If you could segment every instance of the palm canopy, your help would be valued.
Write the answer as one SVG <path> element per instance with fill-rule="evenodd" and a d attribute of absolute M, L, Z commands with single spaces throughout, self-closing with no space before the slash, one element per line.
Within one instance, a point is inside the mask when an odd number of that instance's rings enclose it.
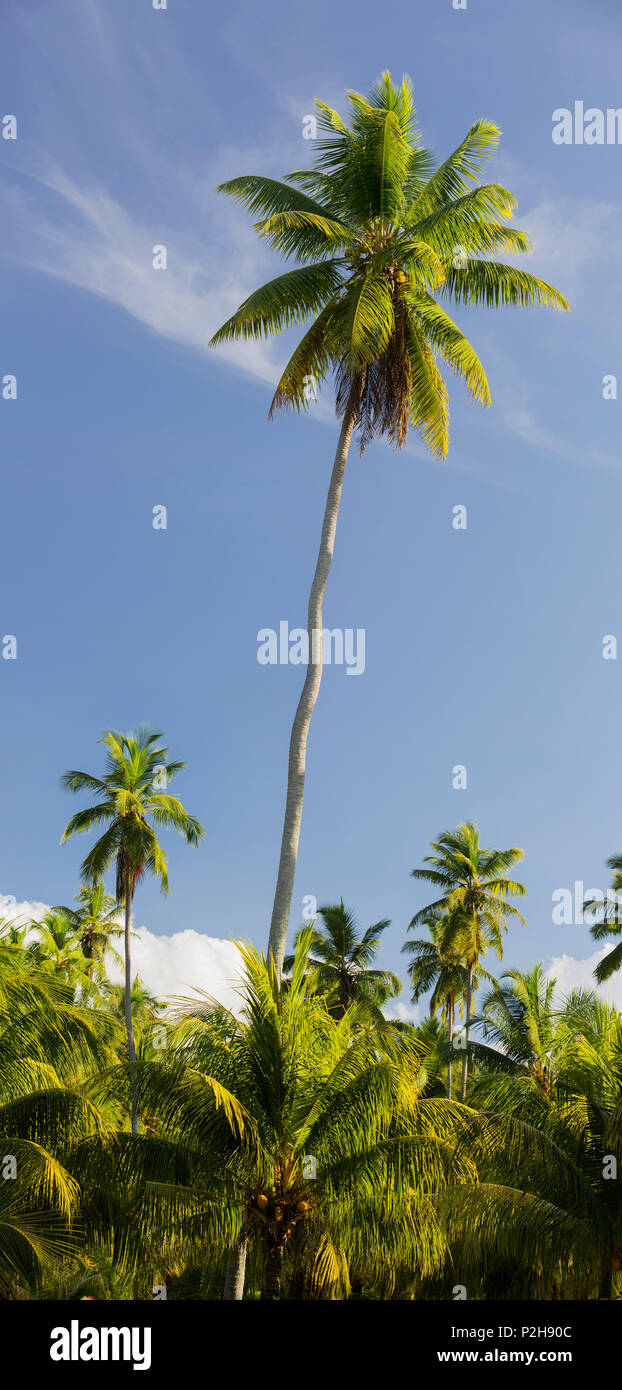
<path fill-rule="evenodd" d="M 501 1049 L 506 1062 L 525 1070 L 542 1079 L 548 1073 L 558 1032 L 558 1012 L 554 1002 L 556 981 L 545 974 L 542 964 L 538 963 L 529 973 L 516 969 L 506 970 L 482 1001 L 481 1014 L 474 1022 L 480 1026 L 485 1041 L 497 1049 Z"/>
<path fill-rule="evenodd" d="M 333 1298 L 348 1289 L 349 1268 L 363 1268 L 371 1283 L 391 1282 L 397 1269 L 434 1269 L 444 1253 L 427 1195 L 442 1184 L 475 1174 L 467 1155 L 455 1156 L 456 1123 L 461 1111 L 447 1102 L 421 1098 L 427 1077 L 417 1041 L 385 1024 L 375 1025 L 354 1004 L 339 1021 L 330 1015 L 325 999 L 316 992 L 308 968 L 312 928 L 299 934 L 290 981 L 280 982 L 272 966 L 252 946 L 240 946 L 243 964 L 242 1012 L 238 1017 L 205 999 L 172 1025 L 168 1045 L 160 1060 L 139 1062 L 136 1069 L 141 1100 L 158 1119 L 158 1140 L 145 1138 L 124 1153 L 131 1182 L 148 1182 L 149 1223 L 160 1232 L 163 1251 L 171 1258 L 182 1242 L 203 1261 L 220 1256 L 244 1233 L 266 1297 L 276 1297 L 284 1259 L 287 1273 L 302 1264 L 315 1291 Z M 100 1145 L 96 1139 L 85 1146 L 85 1157 L 100 1164 Z"/>
<path fill-rule="evenodd" d="M 497 1000 L 487 1008 L 498 1039 L 506 1038 L 511 1051 L 506 1072 L 478 1076 L 473 1089 L 473 1103 L 487 1107 L 475 1120 L 466 1120 L 464 1140 L 478 1167 L 479 1187 L 451 1194 L 451 1220 L 467 1229 L 473 1247 L 478 1240 L 515 1259 L 530 1259 L 532 1272 L 567 1292 L 565 1296 L 611 1298 L 614 1279 L 622 1268 L 622 1206 L 618 1181 L 611 1181 L 621 1164 L 620 1117 L 622 1110 L 622 1021 L 618 1012 L 585 990 L 574 990 L 554 1016 L 547 982 L 535 970 L 530 977 L 511 972 L 512 984 L 499 989 Z M 542 1050 L 550 1044 L 549 1058 Z"/>
<path fill-rule="evenodd" d="M 190 845 L 196 846 L 204 831 L 198 820 L 188 814 L 177 799 L 161 789 L 184 767 L 184 763 L 170 761 L 160 733 L 142 727 L 136 733 L 124 734 L 111 730 L 99 741 L 106 747 L 106 768 L 101 778 L 75 769 L 62 775 L 62 785 L 73 792 L 88 791 L 95 792 L 99 800 L 72 817 L 63 833 L 61 844 L 76 833 L 83 833 L 103 823 L 107 827 L 82 863 L 82 878 L 86 884 L 101 880 L 112 864 L 116 863 L 117 876 L 116 891 L 117 902 L 125 902 L 127 878 L 131 897 L 138 881 L 146 871 L 158 878 L 163 892 L 168 892 L 167 856 L 159 844 L 156 831 L 162 828 L 177 830 Z"/>
<path fill-rule="evenodd" d="M 59 907 L 52 910 L 63 914 L 75 931 L 79 933 L 82 951 L 93 969 L 95 965 L 103 966 L 107 954 L 120 963 L 122 959 L 111 943 L 111 938 L 123 935 L 123 929 L 118 920 L 118 909 L 115 897 L 106 892 L 103 881 L 92 883 L 84 883 L 76 896 L 77 908 Z"/>
<path fill-rule="evenodd" d="M 360 935 L 352 912 L 344 907 L 343 899 L 338 903 L 319 908 L 319 914 L 323 923 L 323 930 L 314 927 L 309 951 L 308 964 L 319 991 L 327 996 L 329 1006 L 341 1016 L 354 1000 L 366 1006 L 378 1016 L 386 1000 L 400 993 L 401 982 L 398 976 L 389 971 L 372 968 L 372 963 L 380 947 L 382 935 L 391 924 L 387 918 L 369 927 Z M 291 955 L 284 960 L 283 969 L 288 972 L 292 970 L 295 957 Z"/>
<path fill-rule="evenodd" d="M 449 1013 L 457 1004 L 461 1005 L 466 992 L 467 972 L 451 938 L 451 919 L 449 913 L 439 917 L 430 916 L 424 920 L 430 934 L 428 938 L 418 938 L 405 942 L 401 950 L 412 957 L 408 970 L 412 991 L 412 1003 L 419 1002 L 423 995 L 431 991 L 430 1004 L 430 1019 L 440 1010 L 443 1018 L 447 1018 Z"/>
<path fill-rule="evenodd" d="M 315 142 L 316 168 L 294 172 L 282 182 L 254 174 L 231 179 L 219 186 L 260 217 L 254 227 L 269 245 L 297 264 L 251 294 L 212 338 L 212 346 L 235 338 L 258 338 L 312 320 L 282 373 L 270 408 L 306 409 L 310 397 L 309 382 L 323 383 L 332 368 L 336 377 L 338 414 L 354 411 L 362 450 L 372 437 L 385 435 L 400 448 L 412 426 L 434 454 L 445 456 L 449 440 L 448 392 L 437 359 L 463 380 L 475 401 L 488 406 L 491 394 L 478 354 L 439 300 L 488 307 L 545 305 L 564 310 L 569 304 L 555 288 L 522 270 L 494 258 L 497 253 L 522 254 L 530 249 L 527 234 L 508 225 L 517 200 L 499 183 L 481 184 L 480 174 L 499 141 L 500 131 L 491 121 L 477 120 L 455 151 L 439 167 L 421 143 L 409 78 L 396 87 L 386 71 L 366 97 L 349 91 L 350 123 L 320 100 L 315 103 L 321 138 Z"/>
<path fill-rule="evenodd" d="M 507 901 L 508 897 L 526 895 L 525 886 L 507 876 L 507 870 L 522 859 L 523 851 L 516 847 L 505 850 L 485 850 L 480 846 L 478 827 L 469 821 L 460 825 L 455 832 L 444 831 L 431 846 L 435 853 L 424 858 L 425 867 L 412 870 L 412 877 L 426 881 L 440 889 L 439 897 L 414 915 L 410 928 L 426 921 L 430 915 L 451 914 L 452 930 L 452 948 L 462 955 L 466 962 L 475 965 L 487 945 L 493 945 L 501 955 L 502 934 L 507 928 L 507 917 L 516 918 L 526 925 L 518 909 Z"/>

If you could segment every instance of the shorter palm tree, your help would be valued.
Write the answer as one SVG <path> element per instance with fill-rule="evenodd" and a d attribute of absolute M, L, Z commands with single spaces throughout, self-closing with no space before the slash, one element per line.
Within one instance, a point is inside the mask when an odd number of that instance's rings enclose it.
<path fill-rule="evenodd" d="M 69 822 L 60 842 L 103 824 L 106 828 L 83 862 L 81 872 L 84 884 L 97 884 L 114 863 L 116 870 L 116 903 L 124 907 L 125 983 L 125 1021 L 130 1062 L 134 1064 L 136 1058 L 131 1009 L 131 905 L 137 884 L 147 871 L 158 879 L 163 893 L 168 893 L 167 856 L 159 844 L 157 829 L 176 829 L 195 848 L 204 830 L 197 819 L 189 815 L 179 801 L 163 789 L 186 764 L 170 761 L 160 733 L 141 726 L 137 733 L 123 734 L 110 730 L 100 741 L 106 747 L 106 768 L 101 778 L 75 769 L 63 775 L 61 785 L 74 792 L 91 791 L 99 798 L 93 805 L 77 813 Z M 138 1114 L 134 1098 L 132 1104 L 132 1132 L 138 1134 Z"/>
<path fill-rule="evenodd" d="M 398 976 L 389 971 L 371 968 L 380 946 L 383 934 L 390 925 L 388 918 L 377 922 L 360 935 L 352 912 L 344 907 L 343 898 L 339 903 L 319 908 L 324 930 L 314 927 L 308 958 L 308 968 L 312 972 L 316 987 L 326 997 L 330 1012 L 340 1019 L 353 1002 L 363 1005 L 377 1021 L 382 1019 L 382 1007 L 388 1000 L 401 992 L 402 985 Z M 284 970 L 289 973 L 293 967 L 295 954 L 284 959 Z M 297 941 L 309 930 L 304 927 L 297 936 Z"/>
<path fill-rule="evenodd" d="M 426 881 L 441 889 L 439 898 L 416 913 L 409 926 L 413 927 L 447 912 L 451 926 L 447 939 L 447 948 L 462 958 L 467 970 L 466 1001 L 466 1044 L 463 1057 L 460 1100 L 466 1100 L 473 991 L 476 972 L 491 945 L 502 957 L 502 935 L 507 929 L 508 916 L 526 923 L 518 910 L 506 900 L 511 896 L 522 896 L 527 892 L 522 884 L 507 877 L 506 871 L 524 856 L 520 848 L 482 850 L 477 827 L 474 823 L 462 823 L 455 832 L 444 831 L 431 846 L 435 853 L 424 858 L 425 868 L 412 870 L 412 876 Z"/>
<path fill-rule="evenodd" d="M 32 924 L 36 935 L 26 948 L 28 954 L 39 970 L 55 974 L 69 985 L 75 993 L 87 997 L 92 991 L 92 979 L 82 947 L 81 932 L 63 908 L 52 908 L 39 923 Z"/>
<path fill-rule="evenodd" d="M 430 939 L 416 939 L 405 943 L 401 950 L 414 957 L 408 968 L 412 989 L 411 998 L 413 1003 L 417 1003 L 428 992 L 432 990 L 429 1007 L 431 1021 L 440 1008 L 442 1022 L 446 1024 L 448 1032 L 447 1073 L 447 1095 L 451 1099 L 452 1085 L 452 1057 L 454 1041 L 454 1026 L 457 1007 L 462 1014 L 462 1004 L 466 994 L 467 982 L 467 970 L 459 956 L 448 944 L 451 928 L 449 918 L 446 914 L 437 919 L 431 915 L 425 923 L 430 933 Z"/>
<path fill-rule="evenodd" d="M 622 1167 L 622 1020 L 618 1012 L 584 990 L 575 991 L 552 1017 L 548 988 L 535 972 L 519 979 L 517 971 L 512 985 L 501 987 L 490 1007 L 491 1026 L 515 1054 L 505 1069 L 500 1052 L 498 1075 L 477 1076 L 473 1098 L 487 1108 L 466 1118 L 462 1140 L 478 1169 L 479 1183 L 447 1195 L 448 1240 L 464 1240 L 463 1259 L 486 1248 L 521 1268 L 531 1287 L 526 1297 L 551 1297 L 551 1289 L 563 1287 L 565 1297 L 610 1299 L 622 1272 L 622 1203 L 619 1180 L 614 1180 Z M 551 1041 L 550 1065 L 541 1063 L 547 1041 Z"/>
<path fill-rule="evenodd" d="M 112 938 L 122 936 L 124 931 L 118 920 L 118 908 L 115 898 L 105 890 L 102 880 L 93 883 L 84 883 L 76 896 L 78 908 L 59 907 L 52 910 L 63 913 L 80 937 L 81 948 L 86 959 L 91 963 L 89 970 L 91 977 L 95 974 L 98 967 L 103 972 L 107 955 L 122 965 L 122 958 L 112 944 Z"/>
<path fill-rule="evenodd" d="M 515 1103 L 516 1089 L 514 1085 L 506 1093 L 504 1077 L 522 1078 L 525 1094 L 533 1086 L 546 1097 L 550 1096 L 555 1080 L 557 1063 L 563 1053 L 560 1012 L 555 1003 L 556 981 L 545 974 L 542 964 L 538 963 L 529 973 L 514 969 L 505 972 L 482 1001 L 481 1013 L 472 1020 L 474 1025 L 481 1033 L 485 1043 L 472 1043 L 474 1055 L 481 1068 L 473 1086 L 472 1103 L 499 1107 L 506 1103 L 511 1108 Z"/>

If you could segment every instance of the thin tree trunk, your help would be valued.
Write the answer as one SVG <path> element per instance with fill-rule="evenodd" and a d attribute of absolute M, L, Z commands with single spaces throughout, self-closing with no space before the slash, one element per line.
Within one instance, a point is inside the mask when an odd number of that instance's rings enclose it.
<path fill-rule="evenodd" d="M 244 1293 L 246 1258 L 247 1260 L 247 1241 L 242 1241 L 237 1247 L 229 1252 L 227 1258 L 223 1297 L 223 1301 L 242 1301 Z"/>
<path fill-rule="evenodd" d="M 473 965 L 471 961 L 468 966 L 466 1008 L 466 1021 L 465 1038 L 466 1044 L 462 1064 L 461 1093 L 460 1098 L 463 1103 L 466 1099 L 466 1094 L 468 1071 L 468 1052 L 470 1041 L 471 1007 L 472 997 Z"/>
<path fill-rule="evenodd" d="M 280 1296 L 282 1271 L 284 1254 L 284 1244 L 280 1242 L 271 1242 L 268 1247 L 264 1288 L 262 1292 L 260 1301 L 280 1301 Z"/>
<path fill-rule="evenodd" d="M 136 1078 L 134 1067 L 136 1060 L 131 1004 L 131 946 L 130 941 L 131 899 L 130 874 L 128 870 L 126 874 L 125 891 L 125 914 L 124 937 L 125 973 L 124 1010 L 130 1068 L 131 1096 L 131 1124 L 133 1136 L 138 1134 L 138 1108 L 136 1090 Z"/>
<path fill-rule="evenodd" d="M 449 1099 L 451 1099 L 452 1085 L 452 1059 L 453 1039 L 454 1017 L 454 1008 L 453 1001 L 450 997 L 448 1001 L 448 1042 L 449 1046 L 447 1076 L 447 1094 Z"/>
<path fill-rule="evenodd" d="M 307 627 L 309 649 L 307 670 L 292 729 L 289 752 L 287 793 L 277 881 L 270 928 L 269 947 L 279 979 L 282 969 L 295 874 L 301 822 L 306 764 L 306 749 L 309 726 L 321 683 L 323 660 L 321 631 L 323 600 L 333 555 L 335 534 L 347 458 L 358 407 L 358 396 L 352 396 L 343 418 L 327 497 L 317 561 L 308 604 Z M 316 647 L 314 651 L 314 633 L 318 634 Z"/>

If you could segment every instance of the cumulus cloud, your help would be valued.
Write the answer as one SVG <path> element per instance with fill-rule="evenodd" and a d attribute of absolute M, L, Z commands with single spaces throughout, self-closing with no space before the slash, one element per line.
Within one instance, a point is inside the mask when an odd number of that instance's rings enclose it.
<path fill-rule="evenodd" d="M 384 1012 L 386 1018 L 390 1021 L 394 1019 L 406 1023 L 417 1024 L 422 1021 L 424 1013 L 424 1008 L 422 1004 L 414 1005 L 409 1003 L 403 1002 L 398 999 L 392 1001 L 385 1007 Z"/>
<path fill-rule="evenodd" d="M 47 904 L 35 901 L 17 901 L 14 895 L 6 895 L 0 894 L 0 919 L 7 921 L 15 922 L 19 925 L 24 925 L 28 922 L 40 922 L 50 909 Z"/>
<path fill-rule="evenodd" d="M 239 953 L 233 942 L 208 936 L 189 929 L 162 936 L 155 935 L 145 925 L 135 929 L 132 944 L 132 973 L 142 978 L 147 989 L 164 1001 L 195 997 L 195 990 L 206 994 L 237 1013 L 240 1005 L 239 989 L 241 974 Z M 26 901 L 17 902 L 13 896 L 0 894 L 0 918 L 21 923 L 41 921 L 50 908 L 46 903 Z M 116 983 L 123 979 L 123 968 L 111 958 L 109 962 L 109 976 Z"/>
<path fill-rule="evenodd" d="M 606 947 L 597 951 L 590 957 L 580 960 L 564 954 L 551 959 L 546 972 L 548 977 L 555 979 L 557 987 L 557 997 L 567 996 L 572 990 L 580 988 L 593 991 L 605 1002 L 613 1005 L 622 1012 L 622 972 L 619 972 L 603 985 L 597 985 L 593 973 L 596 965 L 612 948 Z"/>
<path fill-rule="evenodd" d="M 140 975 L 149 990 L 164 1000 L 194 997 L 196 991 L 207 994 L 235 1012 L 239 1009 L 240 959 L 239 953 L 233 942 L 207 936 L 189 929 L 167 935 L 155 936 L 145 925 L 136 930 L 132 945 L 132 963 L 134 973 Z M 112 979 L 121 981 L 123 973 L 121 967 L 111 962 L 109 973 Z"/>

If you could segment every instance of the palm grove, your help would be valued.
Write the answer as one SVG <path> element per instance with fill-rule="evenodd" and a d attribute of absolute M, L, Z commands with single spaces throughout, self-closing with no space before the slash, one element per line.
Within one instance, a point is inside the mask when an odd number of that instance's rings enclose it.
<path fill-rule="evenodd" d="M 168 890 L 167 860 L 160 833 L 173 829 L 196 848 L 203 827 L 167 789 L 180 769 L 155 731 L 105 735 L 103 769 L 65 773 L 64 788 L 89 799 L 70 819 L 63 836 L 92 835 L 74 905 L 53 907 L 42 922 L 5 922 L 0 939 L 0 1035 L 1 1069 L 0 1294 L 6 1298 L 141 1298 L 160 1288 L 179 1298 L 447 1298 L 458 1283 L 471 1297 L 610 1298 L 617 1292 L 622 1255 L 618 1186 L 622 1069 L 622 1019 L 590 990 L 560 1000 L 541 967 L 494 976 L 486 969 L 491 949 L 501 958 L 507 926 L 520 923 L 519 849 L 485 849 L 470 822 L 439 834 L 413 877 L 429 886 L 430 902 L 416 912 L 404 943 L 413 1000 L 429 999 L 429 1018 L 416 1026 L 389 1018 L 401 982 L 375 962 L 388 921 L 361 930 L 345 902 L 326 904 L 285 953 L 302 813 L 308 732 L 322 674 L 321 641 L 312 652 L 291 733 L 282 841 L 267 953 L 240 943 L 240 1007 L 233 1013 L 202 994 L 175 1006 L 152 997 L 132 971 L 132 903 L 146 873 Z M 479 120 L 440 166 L 420 142 L 409 82 L 395 87 L 386 73 L 367 97 L 349 93 L 349 121 L 319 102 L 315 166 L 278 181 L 249 174 L 222 186 L 258 216 L 257 232 L 294 266 L 249 296 L 214 338 L 214 343 L 306 325 L 277 386 L 271 408 L 305 409 L 310 392 L 333 374 L 340 430 L 309 601 L 308 633 L 319 632 L 350 442 L 384 438 L 400 449 L 411 426 L 438 457 L 448 450 L 448 394 L 438 361 L 459 376 L 481 405 L 490 400 L 484 368 L 444 305 L 568 307 L 557 290 L 495 255 L 528 251 L 527 236 L 509 225 L 515 203 L 510 192 L 479 177 L 500 136 L 493 124 Z M 606 909 L 591 929 L 597 941 L 620 932 L 617 915 Z M 620 967 L 619 945 L 599 963 L 600 981 Z M 123 961 L 125 985 L 111 985 L 107 967 L 116 958 Z"/>

